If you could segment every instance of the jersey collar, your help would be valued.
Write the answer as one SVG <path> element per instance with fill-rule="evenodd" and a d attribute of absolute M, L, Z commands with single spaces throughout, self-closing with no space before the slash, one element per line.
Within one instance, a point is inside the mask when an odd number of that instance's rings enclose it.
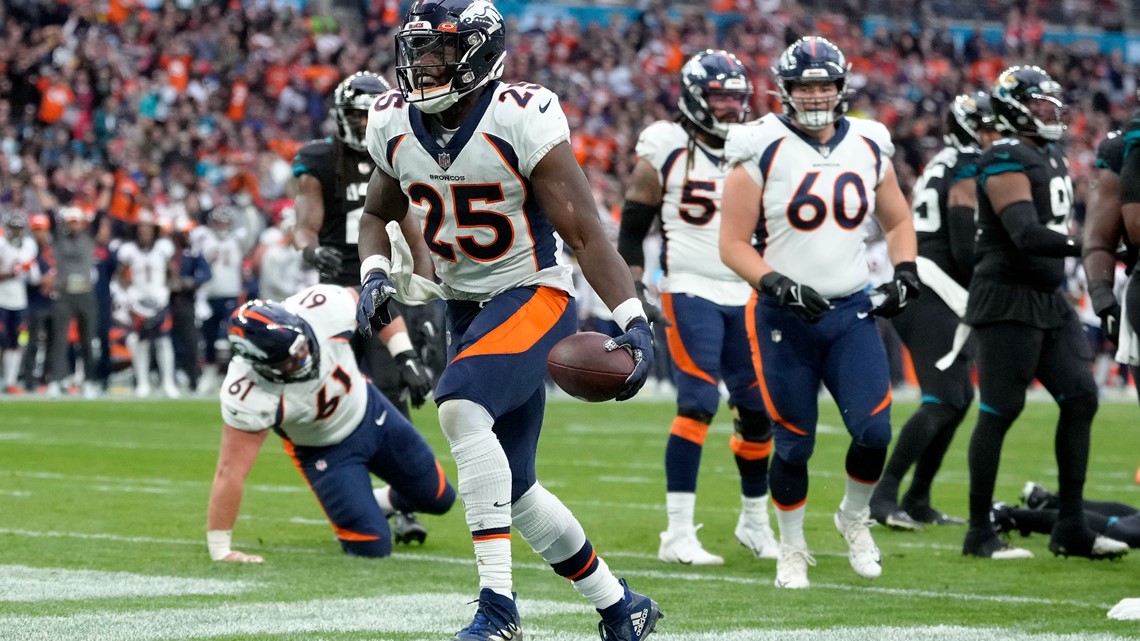
<path fill-rule="evenodd" d="M 491 103 L 499 83 L 497 82 L 486 87 L 482 95 L 447 145 L 442 146 L 438 143 L 425 122 L 423 112 L 411 104 L 409 111 L 409 119 L 412 131 L 425 151 L 436 160 L 444 171 L 452 164 L 474 134 L 478 125 Z"/>
<path fill-rule="evenodd" d="M 828 158 L 843 140 L 850 129 L 850 121 L 843 115 L 835 121 L 835 133 L 831 139 L 826 143 L 821 143 L 817 140 L 804 132 L 798 127 L 791 123 L 785 114 L 779 114 L 777 117 L 786 127 L 794 133 L 802 140 L 818 152 L 823 158 Z"/>

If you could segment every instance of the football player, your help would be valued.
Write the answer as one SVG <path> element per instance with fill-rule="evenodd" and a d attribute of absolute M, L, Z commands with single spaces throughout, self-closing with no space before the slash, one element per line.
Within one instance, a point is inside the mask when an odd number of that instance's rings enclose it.
<path fill-rule="evenodd" d="M 247 232 L 245 228 L 234 229 L 235 220 L 241 220 L 237 208 L 225 203 L 209 211 L 207 228 L 200 228 L 195 235 L 195 244 L 210 267 L 210 278 L 201 288 L 210 309 L 210 315 L 201 324 L 204 346 L 205 367 L 201 376 L 199 392 L 212 394 L 216 390 L 219 374 L 226 371 L 229 355 L 225 333 L 228 320 L 238 305 L 238 300 L 243 294 L 242 262 L 246 252 Z"/>
<path fill-rule="evenodd" d="M 966 349 L 943 371 L 935 363 L 953 348 L 953 338 L 964 309 L 973 262 L 977 163 L 980 153 L 998 138 L 988 92 L 976 92 L 957 96 L 947 111 L 945 142 L 947 146 L 929 161 L 913 189 L 912 208 L 918 243 L 920 281 L 933 294 L 919 299 L 891 321 L 910 352 L 922 392 L 921 406 L 903 427 L 871 501 L 872 518 L 895 529 L 919 529 L 925 524 L 960 525 L 966 522 L 934 509 L 930 503 L 930 487 L 954 435 L 973 398 L 972 361 Z M 900 484 L 911 466 L 915 466 L 914 478 L 899 507 L 898 496 Z"/>
<path fill-rule="evenodd" d="M 3 216 L 3 226 L 0 230 L 0 354 L 0 367 L 3 371 L 4 383 L 8 394 L 19 394 L 24 390 L 18 384 L 22 349 L 19 338 L 27 312 L 27 284 L 29 272 L 35 263 L 38 251 L 36 243 L 30 234 L 24 233 L 27 226 L 27 215 L 22 212 L 10 212 Z"/>
<path fill-rule="evenodd" d="M 356 287 L 359 281 L 358 233 L 368 182 L 374 166 L 365 146 L 364 137 L 369 108 L 377 97 L 390 89 L 388 82 L 372 72 L 357 72 L 341 82 L 334 91 L 331 112 L 336 128 L 334 138 L 311 141 L 300 148 L 294 159 L 293 170 L 298 190 L 295 201 L 296 219 L 293 242 L 305 262 L 318 271 L 321 283 Z M 414 349 L 403 318 L 397 315 L 393 323 L 380 332 L 380 341 L 354 336 L 351 341 L 362 368 L 405 416 L 409 415 L 409 399 L 413 407 L 420 407 L 431 390 L 431 378 Z"/>
<path fill-rule="evenodd" d="M 644 266 L 643 242 L 656 218 L 661 220 L 665 239 L 664 276 L 660 284 L 662 309 L 671 324 L 665 329 L 677 388 L 677 414 L 672 424 L 665 452 L 668 528 L 661 535 L 658 557 L 661 561 L 697 564 L 722 564 L 724 559 L 705 550 L 697 538 L 694 520 L 697 481 L 703 445 L 720 403 L 719 382 L 725 380 L 736 431 L 729 442 L 741 478 L 742 510 L 735 532 L 736 539 L 761 558 L 777 558 L 778 549 L 767 514 L 768 460 L 772 442 L 771 424 L 764 410 L 749 352 L 744 309 L 753 289 L 716 259 L 720 224 L 721 192 L 727 172 L 724 162 L 724 142 L 730 127 L 746 120 L 753 86 L 745 68 L 735 55 L 722 50 L 707 50 L 693 56 L 681 70 L 680 116 L 674 122 L 655 122 L 642 132 L 635 147 L 638 158 L 625 194 L 618 247 L 641 291 Z"/>
<path fill-rule="evenodd" d="M 1044 71 L 1036 66 L 1012 66 L 999 75 L 990 96 L 998 127 L 1005 136 L 983 153 L 979 162 L 976 264 L 970 284 L 965 323 L 971 326 L 977 340 L 980 413 L 969 445 L 970 517 L 962 554 L 995 559 L 1031 558 L 1031 552 L 1011 546 L 995 534 L 990 515 L 1004 435 L 1023 409 L 1027 387 L 1036 379 L 1053 395 L 1060 409 L 1056 438 L 1059 490 L 1059 517 L 1048 546 L 1053 553 L 1098 558 L 1116 557 L 1127 552 L 1127 545 L 1095 534 L 1088 526 L 1080 506 L 1088 460 L 1091 422 L 1097 410 L 1097 389 L 1091 373 L 1092 354 L 1079 319 L 1059 287 L 1064 279 L 1064 257 L 1081 255 L 1081 242 L 1066 235 L 1072 206 L 1072 187 L 1067 161 L 1056 144 L 1066 130 L 1062 87 Z"/>
<path fill-rule="evenodd" d="M 825 39 L 808 35 L 785 49 L 774 71 L 784 112 L 729 131 L 725 154 L 731 168 L 723 191 L 720 254 L 726 264 L 759 291 L 749 300 L 748 327 L 752 356 L 766 410 L 775 425 L 775 451 L 768 476 L 781 537 L 774 585 L 785 588 L 808 588 L 807 567 L 813 564 L 803 533 L 808 481 L 808 461 L 813 450 L 818 416 L 817 395 L 821 381 L 835 398 L 852 439 L 846 455 L 846 492 L 832 520 L 847 543 L 849 563 L 858 574 L 871 579 L 882 575 L 881 556 L 870 534 L 869 500 L 882 471 L 890 439 L 890 380 L 886 353 L 873 315 L 891 317 L 901 312 L 918 293 L 915 231 L 892 164 L 893 145 L 886 127 L 876 122 L 847 116 L 849 67 L 841 50 Z M 866 216 L 874 215 L 883 229 L 895 276 L 869 297 L 869 274 L 864 245 Z"/>
<path fill-rule="evenodd" d="M 227 333 L 234 357 L 220 392 L 223 427 L 222 444 L 208 507 L 207 540 L 210 557 L 216 561 L 260 562 L 262 558 L 231 549 L 231 533 L 239 512 L 244 482 L 270 429 L 282 437 L 285 451 L 313 491 L 346 554 L 382 558 L 390 554 L 393 542 L 423 542 L 427 532 L 414 516 L 414 511 L 443 514 L 451 507 L 456 494 L 426 441 L 397 408 L 361 373 L 348 342 L 356 328 L 353 313 L 356 291 L 333 285 L 315 285 L 279 303 L 256 300 L 242 305 L 231 317 Z M 373 490 L 370 473 L 386 481 L 388 486 Z"/>
<path fill-rule="evenodd" d="M 1121 250 L 1129 274 L 1133 273 L 1138 251 L 1126 233 L 1122 211 L 1122 193 L 1121 178 L 1124 161 L 1125 142 L 1121 130 L 1109 132 L 1097 146 L 1095 165 L 1090 187 L 1083 230 L 1082 264 L 1084 269 L 1093 310 L 1100 319 L 1105 336 L 1117 345 L 1121 331 L 1122 309 L 1114 290 L 1117 261 Z M 1140 362 L 1130 363 L 1134 375 Z M 1128 362 L 1128 358 L 1119 354 L 1121 362 Z M 1129 281 L 1129 291 L 1133 289 Z"/>
<path fill-rule="evenodd" d="M 181 396 L 174 381 L 174 353 L 170 336 L 172 322 L 169 311 L 170 289 L 168 283 L 171 262 L 176 252 L 173 243 L 167 237 L 158 237 L 158 228 L 153 213 L 146 208 L 139 212 L 135 229 L 135 239 L 124 243 L 118 250 L 118 276 L 123 282 L 131 321 L 127 344 L 130 350 L 136 379 L 136 396 L 147 397 L 151 392 L 150 377 L 151 347 L 154 347 L 164 393 L 169 399 Z"/>
<path fill-rule="evenodd" d="M 637 641 L 652 633 L 661 615 L 656 602 L 631 590 L 613 575 L 567 507 L 535 479 L 535 454 L 545 406 L 546 355 L 557 342 L 576 331 L 576 316 L 571 284 L 572 272 L 561 251 L 560 239 L 571 246 L 588 281 L 606 302 L 623 332 L 608 347 L 629 349 L 637 364 L 618 400 L 631 398 L 646 381 L 653 355 L 651 332 L 628 269 L 603 232 L 589 185 L 570 148 L 567 121 L 555 94 L 535 83 L 501 83 L 506 48 L 505 21 L 488 0 L 418 0 L 412 3 L 396 36 L 398 89 L 377 99 L 369 116 L 367 144 L 377 168 L 370 182 L 360 233 L 362 289 L 357 322 L 367 334 L 370 320 L 388 321 L 387 299 L 398 292 L 405 299 L 444 295 L 450 359 L 436 387 L 439 419 L 457 465 L 460 491 L 474 547 L 481 590 L 474 619 L 453 638 L 462 641 L 520 638 L 522 631 L 513 591 L 510 530 L 516 529 L 537 553 L 599 610 L 602 639 Z M 393 224 L 390 237 L 384 226 L 391 220 L 423 224 L 414 274 L 407 274 L 406 254 L 412 250 Z M 427 281 L 433 263 L 440 284 Z"/>

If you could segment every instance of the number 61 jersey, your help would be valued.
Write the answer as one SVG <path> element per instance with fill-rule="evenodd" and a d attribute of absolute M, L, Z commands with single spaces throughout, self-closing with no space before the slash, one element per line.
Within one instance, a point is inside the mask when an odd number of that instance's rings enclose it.
<path fill-rule="evenodd" d="M 358 427 L 367 410 L 367 381 L 358 369 L 349 341 L 355 329 L 355 296 L 345 287 L 321 284 L 308 288 L 282 302 L 284 307 L 308 323 L 317 339 L 318 376 L 312 380 L 277 384 L 263 378 L 240 356 L 233 356 L 220 392 L 222 413 L 225 424 L 242 431 L 253 432 L 273 429 L 296 445 L 325 447 L 340 443 Z"/>
<path fill-rule="evenodd" d="M 407 103 L 396 89 L 378 97 L 370 113 L 366 138 L 368 149 L 379 170 L 398 180 L 411 210 L 418 218 L 437 273 L 451 297 L 483 301 L 518 286 L 547 285 L 572 293 L 572 270 L 562 257 L 561 242 L 549 220 L 539 208 L 529 177 L 537 164 L 555 146 L 570 139 L 567 122 L 555 95 L 541 86 L 527 83 L 507 84 L 497 82 L 486 89 L 463 124 L 454 132 L 442 129 L 435 120 Z"/>
<path fill-rule="evenodd" d="M 846 297 L 864 289 L 870 277 L 864 247 L 866 216 L 875 210 L 875 190 L 885 177 L 895 148 L 884 125 L 873 121 L 847 116 L 837 120 L 835 135 L 825 144 L 819 143 L 788 122 L 783 115 L 771 114 L 755 122 L 732 128 L 726 143 L 726 159 L 730 165 L 739 163 L 762 188 L 759 217 L 754 244 L 769 266 L 795 281 L 810 286 L 826 298 Z"/>

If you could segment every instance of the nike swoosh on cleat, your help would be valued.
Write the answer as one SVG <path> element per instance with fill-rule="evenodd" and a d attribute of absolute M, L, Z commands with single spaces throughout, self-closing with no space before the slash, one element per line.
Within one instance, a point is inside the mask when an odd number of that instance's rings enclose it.
<path fill-rule="evenodd" d="M 379 417 L 375 420 L 375 424 L 379 426 L 384 424 L 388 412 L 386 408 Z"/>
<path fill-rule="evenodd" d="M 540 113 L 545 113 L 549 107 L 553 99 L 549 99 L 546 103 L 540 106 L 539 109 Z"/>

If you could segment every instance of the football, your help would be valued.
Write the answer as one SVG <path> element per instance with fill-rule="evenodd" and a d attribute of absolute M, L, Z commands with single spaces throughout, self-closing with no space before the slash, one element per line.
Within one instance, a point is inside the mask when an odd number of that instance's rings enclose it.
<path fill-rule="evenodd" d="M 627 349 L 618 349 L 608 352 L 603 348 L 610 337 L 599 332 L 580 332 L 564 339 L 555 345 L 548 355 L 548 370 L 552 378 L 561 389 L 576 398 L 590 402 L 599 402 L 613 399 L 625 389 L 627 379 L 634 369 L 634 361 Z"/>

